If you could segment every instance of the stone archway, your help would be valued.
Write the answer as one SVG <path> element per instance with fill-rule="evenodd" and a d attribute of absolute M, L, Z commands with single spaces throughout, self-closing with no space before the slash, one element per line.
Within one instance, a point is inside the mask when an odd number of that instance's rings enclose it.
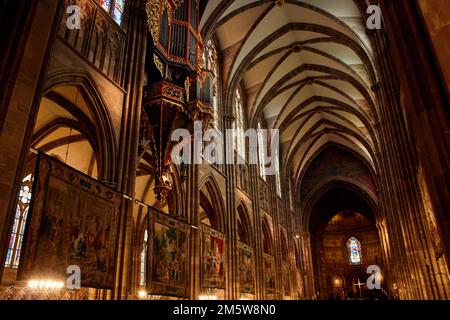
<path fill-rule="evenodd" d="M 347 275 L 345 279 L 345 286 L 344 288 L 347 299 L 363 299 L 367 296 L 368 287 L 365 285 L 368 277 L 368 275 L 363 269 L 357 269 L 350 272 Z"/>
<path fill-rule="evenodd" d="M 352 187 L 335 182 L 325 188 L 324 192 L 319 192 L 310 212 L 309 225 L 309 230 L 311 237 L 312 262 L 315 282 L 315 292 L 318 292 L 321 299 L 335 299 L 337 294 L 343 299 L 355 297 L 355 291 L 351 289 L 355 282 L 349 281 L 347 275 L 358 270 L 362 271 L 364 276 L 359 272 L 361 292 L 365 293 L 366 288 L 365 283 L 368 276 L 365 271 L 369 265 L 379 265 L 385 273 L 382 246 L 376 225 L 376 215 L 370 205 L 364 197 Z M 351 261 L 347 245 L 348 240 L 354 236 L 360 243 L 359 253 L 361 258 Z M 342 282 L 337 286 L 334 277 L 341 274 Z M 362 295 L 364 299 L 368 295 Z M 360 298 L 359 294 L 356 298 Z"/>

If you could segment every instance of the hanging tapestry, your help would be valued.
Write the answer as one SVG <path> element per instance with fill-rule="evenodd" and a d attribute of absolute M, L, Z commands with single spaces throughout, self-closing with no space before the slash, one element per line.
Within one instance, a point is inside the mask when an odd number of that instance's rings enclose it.
<path fill-rule="evenodd" d="M 53 279 L 64 281 L 67 277 L 67 270 L 69 266 L 78 266 L 81 271 L 81 287 L 112 289 L 114 282 L 115 262 L 121 198 L 119 193 L 91 178 L 47 156 L 41 155 L 39 157 L 34 189 L 35 191 L 31 207 L 25 241 L 25 252 L 22 265 L 19 272 L 19 279 Z"/>
<path fill-rule="evenodd" d="M 152 231 L 150 232 L 152 241 L 150 246 L 151 254 L 148 256 L 152 259 L 149 265 L 151 268 L 149 281 L 147 281 L 149 293 L 153 295 L 160 295 L 182 297 L 187 297 L 188 264 L 189 250 L 188 242 L 189 236 L 189 225 L 174 219 L 163 213 L 156 211 L 152 211 L 151 223 Z"/>
<path fill-rule="evenodd" d="M 243 243 L 239 243 L 239 261 L 240 283 L 240 292 L 245 293 L 250 293 L 254 294 L 255 290 L 254 285 L 254 268 L 253 253 L 253 249 Z"/>
<path fill-rule="evenodd" d="M 204 225 L 201 226 L 202 234 L 202 253 L 201 257 L 202 273 L 202 287 L 207 288 L 225 289 L 225 274 L 224 270 L 225 260 L 225 237 L 220 233 Z"/>
<path fill-rule="evenodd" d="M 275 293 L 275 277 L 276 279 L 275 262 L 274 257 L 266 254 L 264 256 L 264 268 L 265 286 L 265 290 L 267 294 L 271 294 Z"/>
<path fill-rule="evenodd" d="M 285 296 L 290 296 L 291 292 L 290 285 L 290 280 L 289 273 L 290 275 L 289 268 L 289 264 L 285 262 L 283 262 L 282 267 L 283 286 Z"/>

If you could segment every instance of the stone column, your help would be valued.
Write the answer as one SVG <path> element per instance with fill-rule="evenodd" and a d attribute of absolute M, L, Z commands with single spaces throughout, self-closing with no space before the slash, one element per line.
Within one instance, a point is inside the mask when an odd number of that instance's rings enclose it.
<path fill-rule="evenodd" d="M 258 173 L 258 169 L 256 165 L 250 165 L 251 187 L 251 194 L 253 199 L 252 203 L 253 219 L 253 245 L 254 249 L 255 271 L 255 293 L 256 299 L 264 299 L 264 288 L 265 280 L 264 282 L 263 257 L 262 225 L 262 221 L 260 209 L 261 204 L 260 201 L 260 190 L 258 181 L 259 177 Z"/>
<path fill-rule="evenodd" d="M 227 214 L 225 218 L 225 232 L 227 236 L 227 261 L 228 263 L 226 271 L 227 279 L 227 288 L 226 295 L 227 299 L 240 299 L 239 288 L 239 253 L 237 235 L 237 215 L 235 195 L 235 188 L 236 190 L 235 182 L 236 176 L 234 164 L 225 164 L 226 188 L 226 193 L 227 197 L 226 202 L 226 206 Z M 224 122 L 224 130 L 231 129 L 233 128 L 234 117 L 228 112 L 230 114 L 225 114 L 223 118 Z M 234 157 L 234 150 L 232 150 L 233 154 Z M 228 155 L 225 152 L 226 158 Z M 227 152 L 231 151 L 225 150 Z"/>
<path fill-rule="evenodd" d="M 188 210 L 187 215 L 188 220 L 192 227 L 191 229 L 190 242 L 190 280 L 189 295 L 190 299 L 197 299 L 201 292 L 201 270 L 202 266 L 200 246 L 201 248 L 200 235 L 201 232 L 199 228 L 200 224 L 200 206 L 199 165 L 194 164 L 189 166 L 189 169 L 187 181 L 187 206 Z M 193 151 L 192 157 L 192 161 L 196 157 Z M 192 150 L 194 150 L 194 141 L 192 145 Z"/>
<path fill-rule="evenodd" d="M 142 102 L 144 78 L 144 72 L 147 36 L 147 27 L 145 9 L 145 0 L 129 2 L 127 9 L 129 19 L 126 28 L 128 34 L 124 87 L 127 93 L 123 110 L 122 123 L 118 157 L 119 161 L 118 184 L 119 190 L 125 194 L 133 197 L 135 192 L 135 184 L 138 161 L 138 149 Z M 118 253 L 116 264 L 116 283 L 113 295 L 115 299 L 126 299 L 131 290 L 132 258 L 132 235 L 135 230 L 133 219 L 133 208 L 135 204 L 130 199 L 123 199 L 122 206 Z"/>
<path fill-rule="evenodd" d="M 449 195 L 448 180 L 442 172 L 450 168 L 448 158 L 450 149 L 445 146 L 445 135 L 447 123 L 443 121 L 448 105 L 434 60 L 429 48 L 415 2 L 400 0 L 398 1 L 381 1 L 385 25 L 385 30 L 373 31 L 370 35 L 374 44 L 376 62 L 381 81 L 376 92 L 380 104 L 381 170 L 383 175 L 385 215 L 391 249 L 390 256 L 395 257 L 393 263 L 397 280 L 401 286 L 403 298 L 427 299 L 440 298 L 445 290 L 428 276 L 428 266 L 436 265 L 425 225 L 423 201 L 418 190 L 417 172 L 418 168 L 418 156 L 427 164 L 426 173 L 434 179 L 431 189 L 435 188 L 432 196 L 443 235 L 449 231 L 445 216 L 449 214 L 440 210 L 442 203 L 450 204 Z M 445 239 L 447 248 L 450 240 Z M 427 150 L 421 154 L 418 150 Z"/>

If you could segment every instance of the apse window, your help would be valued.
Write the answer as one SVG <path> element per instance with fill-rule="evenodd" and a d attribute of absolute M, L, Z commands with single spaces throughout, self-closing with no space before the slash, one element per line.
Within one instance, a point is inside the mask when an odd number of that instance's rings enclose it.
<path fill-rule="evenodd" d="M 99 3 L 103 9 L 109 13 L 118 25 L 122 25 L 123 20 L 123 16 L 125 5 L 125 0 L 99 0 Z"/>
<path fill-rule="evenodd" d="M 362 262 L 361 245 L 359 240 L 355 237 L 350 237 L 347 242 L 347 246 L 349 255 L 349 263 L 352 265 L 360 265 Z"/>

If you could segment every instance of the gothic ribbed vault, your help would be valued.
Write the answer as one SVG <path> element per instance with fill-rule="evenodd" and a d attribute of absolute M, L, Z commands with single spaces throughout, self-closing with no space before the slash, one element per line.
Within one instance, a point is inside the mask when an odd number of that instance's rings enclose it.
<path fill-rule="evenodd" d="M 361 1 L 345 0 L 334 2 L 319 0 L 298 1 L 294 0 L 280 1 L 217 1 L 208 1 L 201 23 L 204 34 L 216 35 L 223 59 L 223 87 L 229 102 L 238 86 L 242 86 L 246 92 L 248 126 L 256 127 L 256 122 L 263 118 L 269 129 L 279 129 L 281 141 L 281 166 L 285 177 L 291 176 L 294 186 L 298 186 L 308 164 L 324 146 L 331 143 L 339 145 L 351 150 L 362 159 L 375 174 L 378 170 L 377 160 L 378 140 L 375 128 L 377 123 L 377 107 L 371 87 L 378 82 L 373 63 L 372 50 L 366 34 L 363 7 L 357 5 Z"/>

